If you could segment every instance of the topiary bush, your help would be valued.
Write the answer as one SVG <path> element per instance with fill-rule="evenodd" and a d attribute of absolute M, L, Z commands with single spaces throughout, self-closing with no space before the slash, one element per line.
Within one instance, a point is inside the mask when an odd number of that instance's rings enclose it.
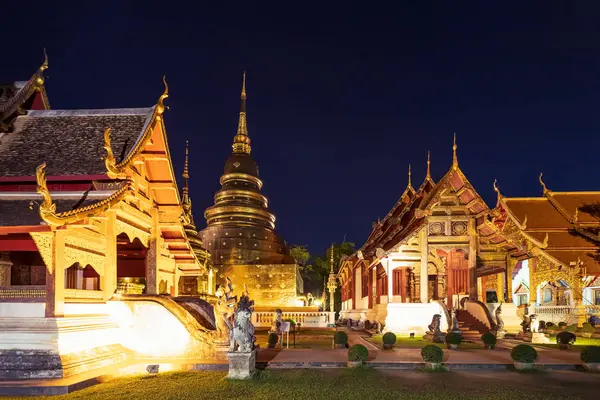
<path fill-rule="evenodd" d="M 460 344 L 462 341 L 462 335 L 456 332 L 449 332 L 446 336 L 446 342 L 447 344 L 456 345 L 460 345 Z"/>
<path fill-rule="evenodd" d="M 496 345 L 497 341 L 497 337 L 493 334 L 490 332 L 485 332 L 481 337 L 481 339 L 485 345 L 493 347 Z"/>
<path fill-rule="evenodd" d="M 587 363 L 600 363 L 600 346 L 588 346 L 584 347 L 580 354 L 580 358 L 582 362 Z"/>
<path fill-rule="evenodd" d="M 563 321 L 562 321 L 558 323 L 559 328 L 564 329 L 567 325 L 567 323 Z"/>
<path fill-rule="evenodd" d="M 557 334 L 556 338 L 557 344 L 562 345 L 570 345 L 574 344 L 576 340 L 576 336 L 574 333 L 567 331 L 562 331 Z"/>
<path fill-rule="evenodd" d="M 443 358 L 443 350 L 437 346 L 433 345 L 425 345 L 421 350 L 421 354 L 423 361 L 430 363 L 441 363 Z"/>
<path fill-rule="evenodd" d="M 384 334 L 382 339 L 384 344 L 390 345 L 394 345 L 396 343 L 397 339 L 396 335 L 395 334 L 391 332 L 388 332 Z"/>
<path fill-rule="evenodd" d="M 546 330 L 556 332 L 554 331 L 559 331 L 562 329 L 557 325 L 550 325 L 552 326 L 548 326 L 547 325 Z"/>
<path fill-rule="evenodd" d="M 595 329 L 593 325 L 588 322 L 587 322 L 582 325 L 582 332 L 589 333 L 594 333 L 595 331 Z"/>
<path fill-rule="evenodd" d="M 368 360 L 368 350 L 364 345 L 358 344 L 349 348 L 348 353 L 348 361 L 360 361 L 364 363 Z"/>
<path fill-rule="evenodd" d="M 546 322 L 545 326 L 547 327 L 545 328 L 549 328 L 554 326 L 556 325 L 552 322 Z"/>
<path fill-rule="evenodd" d="M 334 336 L 334 343 L 337 344 L 346 344 L 348 341 L 348 336 L 345 332 L 341 331 L 337 331 Z"/>
<path fill-rule="evenodd" d="M 537 351 L 532 346 L 524 344 L 519 344 L 512 349 L 511 353 L 511 357 L 514 362 L 525 363 L 534 363 L 537 359 Z"/>
<path fill-rule="evenodd" d="M 565 330 L 568 332 L 576 332 L 578 328 L 577 324 L 574 324 L 566 326 Z"/>

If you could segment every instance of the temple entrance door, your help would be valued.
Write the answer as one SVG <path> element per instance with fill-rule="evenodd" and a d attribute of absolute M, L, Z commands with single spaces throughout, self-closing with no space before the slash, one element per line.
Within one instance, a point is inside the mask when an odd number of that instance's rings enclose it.
<path fill-rule="evenodd" d="M 123 233 L 117 236 L 117 291 L 121 293 L 140 294 L 145 293 L 146 283 L 146 259 L 147 249 L 137 237 L 131 242 L 127 235 Z"/>
<path fill-rule="evenodd" d="M 452 298 L 456 295 L 469 295 L 468 258 L 467 253 L 461 250 L 454 249 L 447 253 L 446 262 L 446 267 L 448 275 L 447 290 L 447 303 L 448 307 L 452 307 L 454 303 Z"/>
<path fill-rule="evenodd" d="M 428 299 L 431 300 L 436 300 L 439 298 L 438 289 L 438 276 L 436 275 L 428 275 Z"/>

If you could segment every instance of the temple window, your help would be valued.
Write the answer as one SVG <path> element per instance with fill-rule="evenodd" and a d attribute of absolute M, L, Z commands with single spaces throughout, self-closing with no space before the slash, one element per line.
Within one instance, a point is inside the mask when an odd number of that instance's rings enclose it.
<path fill-rule="evenodd" d="M 528 304 L 527 297 L 527 295 L 525 294 L 522 294 L 518 295 L 518 305 L 524 305 Z"/>
<path fill-rule="evenodd" d="M 96 271 L 89 265 L 84 268 L 83 269 L 79 263 L 75 263 L 70 267 L 65 270 L 65 288 L 68 289 L 91 290 L 100 290 L 99 284 L 100 278 Z"/>
<path fill-rule="evenodd" d="M 594 298 L 593 296 L 594 301 L 594 305 L 600 305 L 600 289 L 595 289 L 594 292 Z"/>
<path fill-rule="evenodd" d="M 46 267 L 38 252 L 13 251 L 11 254 L 12 267 L 10 269 L 10 286 L 31 285 L 45 285 L 46 279 Z"/>
<path fill-rule="evenodd" d="M 548 303 L 552 301 L 552 289 L 548 288 L 547 288 L 545 289 L 544 290 L 544 303 Z"/>

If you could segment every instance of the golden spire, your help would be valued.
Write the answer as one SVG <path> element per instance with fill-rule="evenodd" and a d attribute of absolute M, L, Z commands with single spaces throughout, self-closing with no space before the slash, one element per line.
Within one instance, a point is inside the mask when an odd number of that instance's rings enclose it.
<path fill-rule="evenodd" d="M 234 138 L 233 149 L 233 153 L 250 154 L 251 151 L 250 140 L 248 134 L 246 116 L 246 74 L 244 70 L 241 97 L 241 101 L 239 117 L 238 127 L 236 136 Z"/>
<path fill-rule="evenodd" d="M 540 173 L 539 177 L 539 181 L 541 185 L 543 190 L 543 194 L 546 195 L 549 191 L 546 186 L 543 180 L 542 179 L 543 173 Z"/>
<path fill-rule="evenodd" d="M 411 166 L 409 163 L 408 168 L 408 181 L 407 188 L 408 190 L 412 190 L 414 191 L 412 184 L 411 173 Z"/>
<path fill-rule="evenodd" d="M 456 140 L 456 133 L 454 133 L 453 153 L 453 162 L 452 166 L 454 170 L 458 169 L 457 147 Z"/>
<path fill-rule="evenodd" d="M 159 120 L 161 119 L 166 107 L 164 104 L 164 100 L 169 97 L 169 90 L 165 75 L 164 77 L 163 75 L 163 81 L 165 88 L 163 93 L 159 98 L 156 108 L 157 118 Z"/>
<path fill-rule="evenodd" d="M 426 180 L 431 180 L 431 172 L 430 168 L 431 164 L 430 159 L 430 151 L 428 151 L 427 161 L 427 165 Z"/>
<path fill-rule="evenodd" d="M 188 195 L 189 189 L 188 190 L 189 169 L 189 143 L 186 139 L 185 161 L 184 165 L 183 178 L 184 178 L 183 193 L 184 198 Z"/>
<path fill-rule="evenodd" d="M 334 246 L 332 243 L 331 247 L 330 262 L 330 274 L 334 274 Z"/>

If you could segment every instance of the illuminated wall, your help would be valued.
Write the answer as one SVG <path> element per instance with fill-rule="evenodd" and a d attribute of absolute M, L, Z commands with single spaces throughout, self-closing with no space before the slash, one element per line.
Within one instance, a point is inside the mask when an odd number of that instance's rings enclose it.
<path fill-rule="evenodd" d="M 261 307 L 295 307 L 298 294 L 297 287 L 297 266 L 294 264 L 276 264 L 272 265 L 242 265 L 226 266 L 225 271 L 221 273 L 218 279 L 218 284 L 225 284 L 225 276 L 230 278 L 234 287 L 234 294 L 239 296 L 244 289 L 244 284 L 246 284 L 250 295 L 250 298 L 255 301 L 255 305 Z"/>

